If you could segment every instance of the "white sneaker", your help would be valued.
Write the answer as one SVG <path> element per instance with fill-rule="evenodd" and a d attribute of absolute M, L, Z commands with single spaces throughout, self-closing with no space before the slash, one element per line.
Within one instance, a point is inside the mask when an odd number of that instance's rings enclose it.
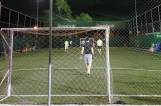
<path fill-rule="evenodd" d="M 90 71 L 87 71 L 88 76 L 90 73 Z"/>

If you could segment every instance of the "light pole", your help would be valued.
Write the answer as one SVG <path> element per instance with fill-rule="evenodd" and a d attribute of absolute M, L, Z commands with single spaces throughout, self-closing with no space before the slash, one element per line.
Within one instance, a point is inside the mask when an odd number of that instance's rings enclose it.
<path fill-rule="evenodd" d="M 136 19 L 135 17 L 136 30 L 136 32 L 137 36 L 139 32 L 138 27 L 138 20 L 137 16 L 138 18 L 137 11 L 137 1 L 135 0 L 135 15 Z"/>
<path fill-rule="evenodd" d="M 2 5 L 0 0 L 0 2 L 0 18 L 1 16 L 1 11 Z"/>
<path fill-rule="evenodd" d="M 37 21 L 36 25 L 38 28 L 39 24 L 39 0 L 36 1 L 37 7 L 36 5 L 37 9 L 36 12 L 37 10 Z"/>
<path fill-rule="evenodd" d="M 36 21 L 36 26 L 34 26 L 38 28 L 39 26 L 39 0 L 36 0 L 36 18 L 37 16 Z M 36 35 L 35 46 L 37 50 L 37 46 L 38 36 L 38 32 L 36 30 Z"/>
<path fill-rule="evenodd" d="M 52 21 L 53 17 L 52 19 L 53 15 L 53 0 L 50 0 L 49 7 L 50 7 L 49 12 L 49 34 L 50 32 L 49 37 L 49 57 L 48 61 L 49 59 L 48 68 L 48 106 L 51 106 L 51 82 L 52 84 L 51 79 L 52 75 L 51 77 L 52 73 L 52 60 L 51 56 L 52 52 L 52 28 L 53 26 Z"/>

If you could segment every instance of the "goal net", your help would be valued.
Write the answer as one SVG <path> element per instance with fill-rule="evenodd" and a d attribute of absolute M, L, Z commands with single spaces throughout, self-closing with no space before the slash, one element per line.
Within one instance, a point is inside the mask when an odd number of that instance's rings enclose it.
<path fill-rule="evenodd" d="M 85 45 L 86 38 L 80 38 L 80 47 L 83 47 L 84 43 Z M 96 42 L 95 42 L 94 38 L 89 38 L 89 42 L 95 47 Z"/>
<path fill-rule="evenodd" d="M 44 27 L 36 29 L 32 28 L 1 28 L 1 44 L 5 46 L 2 48 L 4 60 L 0 60 L 0 67 L 3 65 L 4 69 L 0 69 L 1 74 L 0 75 L 0 102 L 3 103 L 26 104 L 46 104 L 48 99 L 48 88 L 51 89 L 51 97 L 52 95 L 51 103 L 56 104 L 105 104 L 111 102 L 111 93 L 110 83 L 111 85 L 110 76 L 109 47 L 109 28 L 103 27 L 67 27 L 63 28 L 59 27 L 52 27 L 52 52 L 51 56 L 52 60 L 52 74 L 51 83 L 52 87 L 49 88 L 48 83 L 48 61 L 49 53 L 48 55 L 49 45 L 49 28 Z M 85 51 L 87 42 L 86 39 L 89 38 L 90 47 L 88 48 L 89 50 L 93 49 L 94 53 L 91 59 L 85 58 L 85 54 L 93 54 L 90 52 L 86 53 Z M 90 71 L 90 76 L 87 72 L 87 65 L 92 64 Z M 101 46 L 96 42 L 99 40 L 103 41 Z M 5 63 L 7 60 L 6 67 L 1 63 Z M 81 52 L 84 47 L 83 55 L 81 55 Z M 97 50 L 101 48 L 101 53 Z M 81 42 L 84 41 L 84 44 Z"/>
<path fill-rule="evenodd" d="M 1 31 L 0 42 L 0 62 L 1 60 L 0 64 L 0 68 L 1 66 L 0 71 L 0 99 L 4 100 L 2 99 L 5 98 L 7 94 L 7 80 L 8 80 L 7 78 L 9 71 L 8 72 L 9 67 L 8 67 L 9 65 L 8 56 L 9 58 L 8 54 L 9 54 L 8 50 L 9 52 L 9 46 L 10 42 L 9 39 L 6 39 L 10 37 L 5 33 L 7 33 L 9 32 L 3 33 Z"/>

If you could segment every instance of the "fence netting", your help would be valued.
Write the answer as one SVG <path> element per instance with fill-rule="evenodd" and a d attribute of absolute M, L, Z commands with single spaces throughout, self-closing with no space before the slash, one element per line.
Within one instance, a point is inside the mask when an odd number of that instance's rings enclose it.
<path fill-rule="evenodd" d="M 113 28 L 111 28 L 110 41 L 110 57 L 112 73 L 113 78 L 112 76 L 113 83 L 112 81 L 113 95 L 113 101 L 118 103 L 133 104 L 160 104 L 160 100 L 161 94 L 159 88 L 160 90 L 160 68 L 161 70 L 160 64 L 161 54 L 160 56 L 161 48 L 161 37 L 160 32 L 149 33 L 141 34 L 134 34 L 129 28 L 129 23 L 124 24 L 124 28 L 123 25 L 119 23 Z M 150 102 L 148 101 L 151 100 Z"/>
<path fill-rule="evenodd" d="M 52 80 L 51 78 L 52 83 L 51 94 L 52 98 L 51 102 L 54 104 L 93 104 L 108 103 L 108 87 L 107 74 L 106 48 L 106 39 L 105 37 L 106 33 L 105 29 L 81 29 L 60 28 L 59 30 L 53 31 L 53 35 L 52 42 L 53 42 L 52 49 Z M 9 45 L 3 48 L 4 54 L 3 52 L 4 57 L 8 57 L 7 60 L 9 62 L 11 61 L 10 57 L 12 45 L 12 35 L 13 37 L 13 56 L 12 66 L 8 66 L 9 70 L 12 67 L 13 70 L 7 74 L 5 80 L 6 82 L 4 90 L 7 94 L 6 95 L 7 98 L 4 101 L 2 98 L 2 103 L 32 104 L 38 104 L 47 103 L 48 93 L 48 61 L 49 53 L 48 55 L 49 47 L 49 35 L 44 31 L 43 33 L 38 31 L 31 32 L 29 33 L 20 31 L 16 31 L 12 34 L 4 31 L 2 31 L 3 35 L 6 34 L 5 38 Z M 91 63 L 91 67 L 88 71 L 87 65 L 90 65 Z M 7 70 L 1 70 L 5 73 Z M 8 88 L 10 84 L 13 87 Z M 1 43 L 5 43 L 4 39 Z M 81 52 L 84 47 L 84 52 Z M 90 73 L 87 72 L 90 70 Z M 93 54 L 92 49 L 94 52 Z"/>
<path fill-rule="evenodd" d="M 101 29 L 93 30 L 88 27 L 82 30 L 67 28 L 59 30 L 53 31 L 52 42 L 53 42 L 52 49 L 52 89 L 52 94 L 51 104 L 109 104 L 109 98 L 112 99 L 112 103 L 123 104 L 145 104 L 152 105 L 161 104 L 161 87 L 160 83 L 161 77 L 161 34 L 161 2 L 158 0 L 145 0 L 144 2 L 136 0 L 136 3 L 132 2 L 128 2 L 131 8 L 124 10 L 126 12 L 124 20 L 108 22 L 93 22 L 88 26 L 105 25 L 111 25 L 110 29 L 109 42 L 106 41 L 106 30 Z M 13 37 L 13 64 L 9 63 L 11 58 L 10 55 L 11 43 L 12 45 L 10 32 L 1 32 L 0 41 L 0 103 L 13 104 L 47 104 L 48 100 L 48 60 L 49 38 L 48 31 L 37 31 L 28 32 L 24 31 L 15 31 Z M 17 13 L 17 12 L 2 6 L 1 13 L 0 27 L 6 28 L 15 27 L 13 28 L 22 27 L 20 28 L 32 27 L 38 24 L 38 26 L 44 26 L 44 23 L 40 22 L 37 23 L 35 19 L 26 15 Z M 90 73 L 87 73 L 87 69 L 85 63 L 91 61 L 91 59 L 84 61 L 84 54 L 81 56 L 81 51 L 85 43 L 87 38 L 89 38 L 90 47 L 94 49 L 94 54 L 92 57 L 92 65 Z M 110 82 L 108 76 L 107 69 L 110 69 Z M 13 69 L 12 74 L 8 71 L 11 67 L 11 64 Z M 110 60 L 110 64 L 106 64 L 108 59 Z M 107 55 L 108 49 L 109 47 L 109 58 Z M 87 26 L 87 24 L 81 24 L 81 26 Z M 100 47 L 98 43 L 102 42 Z M 111 91 L 109 96 L 109 87 Z M 12 84 L 11 88 L 8 87 Z M 76 25 L 79 26 L 78 22 Z"/>

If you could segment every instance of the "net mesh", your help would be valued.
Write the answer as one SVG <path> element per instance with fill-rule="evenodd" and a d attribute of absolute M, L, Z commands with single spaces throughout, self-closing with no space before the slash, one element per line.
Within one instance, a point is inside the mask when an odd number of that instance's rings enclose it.
<path fill-rule="evenodd" d="M 111 86 L 112 94 L 111 92 L 112 103 L 121 104 L 145 104 L 152 105 L 161 104 L 160 80 L 161 48 L 161 5 L 159 0 L 146 0 L 140 1 L 136 0 L 134 4 L 134 0 L 126 2 L 127 9 L 122 1 L 123 6 L 120 10 L 118 7 L 119 13 L 125 16 L 124 18 L 116 16 L 120 22 L 98 21 L 94 21 L 90 23 L 56 21 L 55 25 L 65 24 L 67 26 L 73 24 L 77 26 L 95 26 L 99 24 L 103 25 L 108 24 L 106 25 L 112 24 L 111 28 L 109 41 L 110 49 L 111 77 L 112 75 Z M 69 28 L 65 28 L 70 30 L 58 30 L 54 31 L 53 40 L 52 62 L 54 69 L 52 75 L 52 104 L 109 104 L 107 94 L 107 83 L 105 69 L 105 35 L 105 30 L 85 30 L 79 29 L 72 30 Z M 14 32 L 13 74 L 12 72 L 12 93 L 15 97 L 10 97 L 4 100 L 7 94 L 8 84 L 8 79 L 6 70 L 8 69 L 8 48 L 2 36 L 0 38 L 0 80 L 2 83 L 0 87 L 0 97 L 3 101 L 0 103 L 31 104 L 47 104 L 47 98 L 48 87 L 47 83 L 48 45 L 48 31 L 42 31 L 26 33 L 27 31 Z M 1 19 L 0 21 L 1 27 L 33 27 L 37 23 L 35 19 L 23 14 L 19 14 L 17 12 L 2 6 Z M 81 47 L 80 43 L 88 34 L 94 41 L 95 54 L 93 58 L 93 62 L 90 76 L 86 75 L 86 70 L 84 64 L 83 57 L 80 55 Z M 97 42 L 99 38 L 103 41 L 103 45 L 101 49 L 101 55 L 98 51 Z M 66 40 L 68 45 L 65 51 L 65 42 Z M 43 26 L 45 24 L 39 21 L 39 25 Z M 8 43 L 10 37 L 6 36 L 6 40 Z M 36 32 L 39 37 L 36 37 Z"/>
<path fill-rule="evenodd" d="M 90 29 L 81 28 L 83 29 L 75 28 L 60 28 L 53 31 L 53 36 L 52 40 L 53 44 L 52 56 L 52 94 L 51 92 L 52 98 L 52 103 L 60 103 L 64 104 L 73 103 L 78 103 L 78 104 L 82 103 L 93 104 L 95 100 L 91 100 L 92 98 L 96 99 L 99 98 L 96 104 L 101 102 L 106 103 L 108 102 L 107 95 L 107 83 L 106 64 L 105 51 L 106 53 L 105 46 L 105 29 L 96 29 L 88 28 Z M 11 97 L 10 97 L 1 103 L 7 103 L 8 101 L 13 103 L 28 104 L 36 104 L 47 103 L 48 87 L 48 57 L 49 39 L 48 32 L 39 30 L 40 31 L 29 31 L 31 32 L 23 31 L 15 31 L 13 37 L 13 67 L 12 76 L 11 80 L 12 80 Z M 90 37 L 90 43 L 94 49 L 94 53 L 91 71 L 91 75 L 87 74 L 84 57 L 81 53 L 82 48 L 80 45 L 80 40 L 84 39 L 85 40 L 87 36 Z M 101 54 L 98 53 L 97 40 L 102 39 L 103 45 L 98 49 L 101 49 Z M 11 39 L 7 35 L 6 38 Z M 39 34 L 38 37 L 34 35 Z M 3 69 L 4 73 L 7 71 Z M 103 98 L 103 100 L 100 99 Z"/>

